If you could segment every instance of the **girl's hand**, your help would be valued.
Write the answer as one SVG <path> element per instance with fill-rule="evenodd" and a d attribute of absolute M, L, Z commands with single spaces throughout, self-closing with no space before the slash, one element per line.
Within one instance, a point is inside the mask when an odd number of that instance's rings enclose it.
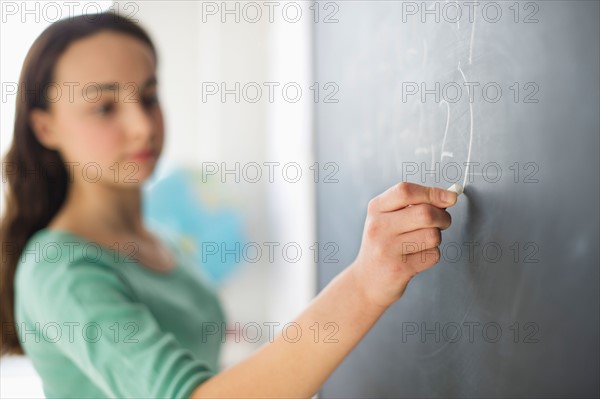
<path fill-rule="evenodd" d="M 349 268 L 352 269 L 367 301 L 374 305 L 387 308 L 402 296 L 409 281 L 418 273 L 431 267 L 439 261 L 440 257 L 441 230 L 448 228 L 451 223 L 451 215 L 444 209 L 455 204 L 457 194 L 447 190 L 410 183 L 402 182 L 390 188 L 370 201 L 363 233 L 362 241 L 358 256 Z"/>

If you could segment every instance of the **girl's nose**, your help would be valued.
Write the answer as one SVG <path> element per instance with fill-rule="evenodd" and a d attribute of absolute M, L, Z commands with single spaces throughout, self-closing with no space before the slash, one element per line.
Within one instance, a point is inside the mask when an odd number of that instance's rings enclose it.
<path fill-rule="evenodd" d="M 125 122 L 127 131 L 129 135 L 141 138 L 146 138 L 154 134 L 155 126 L 155 122 L 151 111 L 145 107 L 143 102 L 140 99 L 127 104 L 128 112 L 126 113 Z"/>

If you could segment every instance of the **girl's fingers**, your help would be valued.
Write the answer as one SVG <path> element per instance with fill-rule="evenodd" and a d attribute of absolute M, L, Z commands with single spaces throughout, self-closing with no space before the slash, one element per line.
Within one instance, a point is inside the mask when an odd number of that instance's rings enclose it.
<path fill-rule="evenodd" d="M 396 244 L 392 244 L 399 255 L 407 255 L 420 252 L 424 250 L 436 248 L 441 244 L 441 232 L 439 228 L 434 227 L 432 228 L 426 228 L 406 233 L 395 239 Z"/>
<path fill-rule="evenodd" d="M 409 205 L 424 204 L 429 204 L 441 208 L 446 208 L 453 205 L 456 202 L 457 194 L 454 192 L 434 187 L 424 186 L 412 183 L 402 182 L 391 187 L 381 194 L 371 200 L 369 206 L 369 211 L 386 212 L 393 212 L 404 208 Z"/>
<path fill-rule="evenodd" d="M 416 274 L 433 266 L 440 260 L 441 256 L 439 248 L 435 247 L 436 248 L 427 249 L 423 251 L 406 255 L 402 255 L 400 261 L 401 265 L 412 273 Z"/>
<path fill-rule="evenodd" d="M 408 207 L 396 212 L 382 213 L 370 217 L 368 223 L 370 228 L 382 233 L 388 234 L 392 238 L 406 233 L 428 228 L 438 228 L 442 230 L 447 229 L 451 223 L 451 216 L 447 211 L 428 204 L 421 204 Z"/>

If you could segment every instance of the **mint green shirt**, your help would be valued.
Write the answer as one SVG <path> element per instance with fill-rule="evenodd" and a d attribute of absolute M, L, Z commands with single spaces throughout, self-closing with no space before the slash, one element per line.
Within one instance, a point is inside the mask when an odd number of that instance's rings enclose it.
<path fill-rule="evenodd" d="M 48 397 L 73 398 L 133 397 L 138 398 L 187 398 L 197 386 L 218 372 L 218 354 L 225 335 L 225 316 L 214 288 L 178 245 L 175 234 L 163 230 L 155 232 L 179 259 L 176 268 L 165 273 L 151 270 L 126 255 L 132 253 L 135 247 L 110 248 L 93 243 L 68 232 L 43 228 L 31 237 L 22 253 L 15 280 L 15 314 L 18 334 L 23 347 L 43 381 L 44 394 Z"/>

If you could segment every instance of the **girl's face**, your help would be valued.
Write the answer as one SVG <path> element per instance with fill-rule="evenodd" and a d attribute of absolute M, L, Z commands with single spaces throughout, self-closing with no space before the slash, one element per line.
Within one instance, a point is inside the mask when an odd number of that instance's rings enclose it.
<path fill-rule="evenodd" d="M 48 147 L 59 151 L 73 179 L 114 185 L 136 187 L 151 174 L 161 152 L 164 139 L 164 126 L 162 113 L 157 98 L 156 65 L 151 49 L 143 42 L 131 36 L 115 32 L 105 31 L 74 42 L 62 55 L 55 66 L 54 80 L 46 95 L 50 100 L 49 111 L 33 110 L 31 116 L 32 126 L 39 140 Z"/>

